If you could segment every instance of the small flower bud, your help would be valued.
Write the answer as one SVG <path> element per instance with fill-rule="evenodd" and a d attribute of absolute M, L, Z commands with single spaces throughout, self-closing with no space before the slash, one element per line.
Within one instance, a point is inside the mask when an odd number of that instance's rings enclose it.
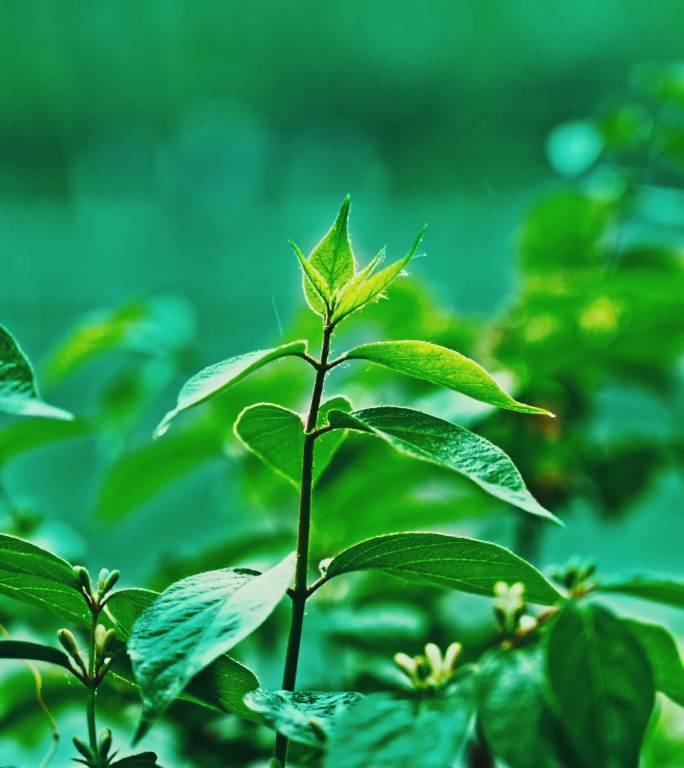
<path fill-rule="evenodd" d="M 415 675 L 416 667 L 416 663 L 415 659 L 404 653 L 396 653 L 394 657 L 394 661 L 397 666 L 411 678 Z"/>
<path fill-rule="evenodd" d="M 425 647 L 425 656 L 433 676 L 437 682 L 439 682 L 442 674 L 442 662 L 443 664 L 441 649 L 434 643 L 428 643 Z"/>
<path fill-rule="evenodd" d="M 97 581 L 97 588 L 99 593 L 101 594 L 104 592 L 104 588 L 107 580 L 110 574 L 109 570 L 105 568 L 102 568 L 99 573 Z"/>
<path fill-rule="evenodd" d="M 104 728 L 100 734 L 99 740 L 99 744 L 98 753 L 100 758 L 106 758 L 111 748 L 112 742 L 112 731 L 108 728 Z"/>
<path fill-rule="evenodd" d="M 93 593 L 91 580 L 87 569 L 82 566 L 74 566 L 73 570 L 79 581 L 82 589 L 87 595 L 92 596 Z"/>
<path fill-rule="evenodd" d="M 443 668 L 449 679 L 452 675 L 459 657 L 462 651 L 462 645 L 457 642 L 453 642 L 447 648 L 444 657 Z"/>
<path fill-rule="evenodd" d="M 73 737 L 73 743 L 74 745 L 81 755 L 90 761 L 93 761 L 96 757 L 92 752 L 89 746 L 77 737 Z"/>
<path fill-rule="evenodd" d="M 82 657 L 75 636 L 67 629 L 60 629 L 57 633 L 58 640 L 69 656 L 83 674 L 87 674 L 87 667 Z"/>
<path fill-rule="evenodd" d="M 114 570 L 109 573 L 109 575 L 104 584 L 102 591 L 102 595 L 109 593 L 117 583 L 120 577 L 120 570 Z"/>

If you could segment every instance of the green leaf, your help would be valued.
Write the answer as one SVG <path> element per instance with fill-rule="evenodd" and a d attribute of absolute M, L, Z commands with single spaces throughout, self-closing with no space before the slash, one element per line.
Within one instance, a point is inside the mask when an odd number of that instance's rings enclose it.
<path fill-rule="evenodd" d="M 304 440 L 304 424 L 301 417 L 292 411 L 275 404 L 262 403 L 246 407 L 240 414 L 234 425 L 235 434 L 245 447 L 298 489 L 301 483 L 302 459 Z M 316 440 L 314 470 L 314 482 L 318 479 L 329 463 L 344 437 L 344 432 L 335 430 L 322 435 Z M 324 423 L 331 409 L 351 409 L 349 402 L 343 397 L 337 397 L 322 406 L 319 412 L 319 426 Z"/>
<path fill-rule="evenodd" d="M 541 764 L 547 768 L 555 768 L 560 765 L 555 755 L 552 714 L 545 696 L 545 659 L 543 648 L 536 646 L 511 650 L 497 650 L 485 657 L 477 676 L 479 704 L 478 708 L 479 720 L 486 744 L 496 757 L 503 759 L 510 768 L 538 768 Z"/>
<path fill-rule="evenodd" d="M 229 656 L 224 654 L 196 675 L 189 683 L 179 698 L 219 711 L 233 713 L 248 719 L 254 719 L 254 714 L 244 703 L 244 695 L 258 687 L 259 681 L 251 670 Z M 147 608 L 159 597 L 159 593 L 144 589 L 122 589 L 111 594 L 106 607 L 108 615 L 121 635 L 125 638 L 129 636 L 135 622 L 142 613 Z M 133 686 L 137 687 L 132 669 L 120 659 L 113 668 L 114 674 Z"/>
<path fill-rule="evenodd" d="M 152 752 L 147 752 L 136 755 L 126 757 L 111 764 L 111 768 L 161 768 L 157 761 L 157 755 Z"/>
<path fill-rule="evenodd" d="M 610 576 L 603 579 L 596 585 L 596 590 L 601 592 L 622 593 L 654 602 L 665 604 L 684 609 L 684 581 L 681 577 L 647 572 L 630 572 Z"/>
<path fill-rule="evenodd" d="M 323 316 L 329 311 L 332 305 L 332 296 L 327 283 L 325 279 L 311 263 L 306 258 L 298 246 L 294 242 L 290 241 L 290 243 L 293 248 L 298 259 L 303 272 L 304 284 L 304 293 L 308 303 L 312 310 Z M 309 286 L 313 287 L 314 294 L 312 298 Z"/>
<path fill-rule="evenodd" d="M 570 602 L 560 611 L 551 628 L 547 653 L 549 685 L 565 730 L 583 768 L 637 768 L 642 741 L 654 703 L 653 677 L 648 659 L 643 649 L 620 619 L 598 604 Z"/>
<path fill-rule="evenodd" d="M 491 405 L 504 409 L 525 413 L 553 416 L 548 410 L 518 402 L 502 389 L 488 372 L 473 360 L 453 350 L 424 341 L 388 341 L 361 345 L 350 350 L 345 356 L 349 359 L 363 359 L 413 377 L 445 387 Z"/>
<path fill-rule="evenodd" d="M 332 297 L 334 293 L 353 277 L 355 269 L 354 258 L 348 231 L 348 222 L 350 202 L 348 194 L 343 201 L 335 221 L 330 229 L 312 251 L 308 259 L 309 263 L 323 279 L 327 296 Z M 306 290 L 307 298 L 310 304 L 317 311 L 321 304 L 317 294 L 310 290 Z"/>
<path fill-rule="evenodd" d="M 385 694 L 373 694 L 346 710 L 337 720 L 331 737 L 328 755 L 324 764 L 326 768 L 440 768 L 456 765 L 471 731 L 474 711 L 471 692 L 464 685 L 445 698 L 405 700 Z"/>
<path fill-rule="evenodd" d="M 53 554 L 17 537 L 0 533 L 0 593 L 12 598 L 34 605 L 71 620 L 80 625 L 86 624 L 89 620 L 90 613 L 80 592 L 79 583 L 70 564 Z"/>
<path fill-rule="evenodd" d="M 415 458 L 424 460 L 452 470 L 468 478 L 488 493 L 531 514 L 562 524 L 555 516 L 540 505 L 527 488 L 519 472 L 505 452 L 484 438 L 466 429 L 421 412 L 399 407 L 385 406 L 358 411 L 348 414 L 333 410 L 329 415 L 330 423 L 336 427 L 353 429 L 370 433 L 383 439 L 397 450 Z"/>
<path fill-rule="evenodd" d="M 32 642 L 9 640 L 0 640 L 0 658 L 9 659 L 17 659 L 48 662 L 65 668 L 71 671 L 71 667 L 67 655 L 58 649 L 48 646 Z"/>
<path fill-rule="evenodd" d="M 107 470 L 99 491 L 95 507 L 102 519 L 113 520 L 121 518 L 196 470 L 212 461 L 222 458 L 223 448 L 220 438 L 214 431 L 199 427 L 192 427 L 171 434 L 164 440 L 147 443 L 118 457 Z"/>
<path fill-rule="evenodd" d="M 176 698 L 195 675 L 250 634 L 263 623 L 286 593 L 294 574 L 295 556 L 290 555 L 266 573 L 259 575 L 245 569 L 222 569 L 192 576 L 170 585 L 142 614 L 134 624 L 128 648 L 134 671 L 143 698 L 143 712 L 136 739 L 140 738 L 154 721 Z"/>
<path fill-rule="evenodd" d="M 28 451 L 59 441 L 87 435 L 91 430 L 90 426 L 82 419 L 69 421 L 49 419 L 37 420 L 22 420 L 11 423 L 0 430 L 0 466 L 4 465 L 17 456 Z"/>
<path fill-rule="evenodd" d="M 316 747 L 320 747 L 329 737 L 334 721 L 347 708 L 358 703 L 363 698 L 362 694 L 351 692 L 293 692 L 281 690 L 269 691 L 259 688 L 245 695 L 245 703 L 253 711 L 258 714 L 264 723 L 293 741 Z"/>
<path fill-rule="evenodd" d="M 230 358 L 203 369 L 188 380 L 179 393 L 176 407 L 166 414 L 155 431 L 155 436 L 161 436 L 167 431 L 171 422 L 178 414 L 211 398 L 270 362 L 286 356 L 300 356 L 305 353 L 307 346 L 306 341 L 296 341 L 271 349 L 259 350 Z"/>
<path fill-rule="evenodd" d="M 505 548 L 488 542 L 436 533 L 398 533 L 380 536 L 358 543 L 338 554 L 328 564 L 326 572 L 328 578 L 355 571 L 377 569 L 411 581 L 487 596 L 493 596 L 495 582 L 502 581 L 509 583 L 522 582 L 525 587 L 525 598 L 528 602 L 550 605 L 562 600 L 562 596 L 555 588 L 535 567 Z"/>
<path fill-rule="evenodd" d="M 0 325 L 0 412 L 19 415 L 32 416 L 63 420 L 73 420 L 73 415 L 66 411 L 48 404 L 40 398 L 34 372 L 31 363 L 16 341 L 6 328 Z"/>
<path fill-rule="evenodd" d="M 383 293 L 402 272 L 414 255 L 423 237 L 426 227 L 422 227 L 412 247 L 405 256 L 377 273 L 373 274 L 374 269 L 384 256 L 384 250 L 379 253 L 366 268 L 353 277 L 341 290 L 337 306 L 331 318 L 332 322 L 338 322 L 373 301 L 381 297 Z"/>
<path fill-rule="evenodd" d="M 661 692 L 680 706 L 684 708 L 684 668 L 677 644 L 672 636 L 665 628 L 658 625 L 629 619 L 622 620 L 639 642 L 650 662 L 653 673 L 656 690 Z"/>

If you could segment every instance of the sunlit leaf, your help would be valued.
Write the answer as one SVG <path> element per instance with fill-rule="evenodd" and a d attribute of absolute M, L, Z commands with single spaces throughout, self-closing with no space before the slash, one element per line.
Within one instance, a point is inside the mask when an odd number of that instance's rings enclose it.
<path fill-rule="evenodd" d="M 229 656 L 224 654 L 192 678 L 179 698 L 222 712 L 231 712 L 244 718 L 253 719 L 254 715 L 244 703 L 244 695 L 259 686 L 258 680 L 252 671 Z M 146 609 L 159 597 L 159 593 L 144 589 L 124 589 L 113 592 L 107 603 L 107 612 L 123 640 L 128 638 L 135 622 L 142 613 Z M 137 686 L 133 672 L 127 659 L 117 659 L 113 668 L 113 673 L 131 685 Z"/>
<path fill-rule="evenodd" d="M 66 411 L 48 404 L 40 398 L 34 372 L 31 363 L 8 330 L 0 325 L 0 411 L 16 415 L 33 416 L 63 420 L 73 420 L 73 415 Z"/>
<path fill-rule="evenodd" d="M 68 658 L 65 653 L 56 648 L 37 643 L 31 642 L 11 640 L 0 640 L 0 659 L 19 659 L 37 661 L 42 661 L 57 665 L 65 668 L 71 671 L 71 666 Z"/>
<path fill-rule="evenodd" d="M 70 564 L 53 554 L 22 539 L 10 535 L 0 534 L 0 593 L 12 598 L 32 604 L 75 622 L 78 626 L 88 622 L 90 614 L 80 592 L 79 583 Z"/>
<path fill-rule="evenodd" d="M 518 470 L 505 452 L 484 438 L 466 429 L 426 414 L 409 409 L 387 406 L 358 411 L 348 414 L 338 411 L 332 411 L 329 416 L 330 423 L 337 427 L 364 431 L 379 437 L 401 452 L 455 471 L 471 480 L 488 493 L 529 513 L 554 522 L 560 522 L 557 518 L 538 503 L 527 488 Z"/>
<path fill-rule="evenodd" d="M 308 691 L 294 692 L 281 690 L 269 691 L 259 688 L 245 695 L 245 704 L 258 715 L 262 721 L 291 740 L 316 747 L 322 746 L 329 737 L 332 725 L 337 717 L 347 708 L 356 704 L 363 698 L 361 694 L 350 692 L 341 693 Z"/>
<path fill-rule="evenodd" d="M 295 243 L 291 241 L 292 246 L 298 259 L 303 272 L 304 284 L 304 293 L 311 308 L 316 312 L 324 315 L 326 310 L 329 310 L 332 304 L 332 295 L 326 280 L 314 266 L 309 262 L 300 249 Z M 314 297 L 310 300 L 311 288 L 315 292 Z"/>
<path fill-rule="evenodd" d="M 637 768 L 642 741 L 654 703 L 653 674 L 646 654 L 638 641 L 618 618 L 598 604 L 569 602 L 559 613 L 550 631 L 547 656 L 549 685 L 565 731 L 584 768 Z"/>
<path fill-rule="evenodd" d="M 562 600 L 562 596 L 548 580 L 532 565 L 505 548 L 493 543 L 436 533 L 397 533 L 377 537 L 354 545 L 335 556 L 325 569 L 328 578 L 346 573 L 371 569 L 378 569 L 407 580 L 485 596 L 493 596 L 495 583 L 502 580 L 508 583 L 521 582 L 525 588 L 525 599 L 531 603 L 552 604 Z"/>
<path fill-rule="evenodd" d="M 383 295 L 383 293 L 402 272 L 416 252 L 425 231 L 425 227 L 423 227 L 410 250 L 405 256 L 377 273 L 373 273 L 374 268 L 382 257 L 382 252 L 372 260 L 368 268 L 355 275 L 341 290 L 336 308 L 331 318 L 333 322 L 338 322 Z"/>
<path fill-rule="evenodd" d="M 324 765 L 328 768 L 440 768 L 456 764 L 464 748 L 472 727 L 474 705 L 471 692 L 462 685 L 445 698 L 411 700 L 394 698 L 386 694 L 372 694 L 347 710 L 337 719 Z"/>
<path fill-rule="evenodd" d="M 665 604 L 684 609 L 684 579 L 678 576 L 644 572 L 629 572 L 621 574 L 615 574 L 601 579 L 595 588 L 602 592 L 621 593 L 651 601 Z"/>
<path fill-rule="evenodd" d="M 637 639 L 648 657 L 652 668 L 656 690 L 664 694 L 673 701 L 684 708 L 684 668 L 678 647 L 673 637 L 665 628 L 658 625 L 629 619 L 622 620 Z"/>
<path fill-rule="evenodd" d="M 157 428 L 155 434 L 160 437 L 167 431 L 171 422 L 179 413 L 199 404 L 219 393 L 270 362 L 286 356 L 299 356 L 305 352 L 307 345 L 305 341 L 295 341 L 272 349 L 255 351 L 227 359 L 203 369 L 188 380 L 179 393 L 176 407 L 166 414 Z"/>
<path fill-rule="evenodd" d="M 505 409 L 525 413 L 545 415 L 553 415 L 545 409 L 518 402 L 502 389 L 492 377 L 481 366 L 471 359 L 455 351 L 428 342 L 418 341 L 388 341 L 362 345 L 352 349 L 346 354 L 346 358 L 367 360 L 371 362 L 461 393 L 480 401 Z"/>
<path fill-rule="evenodd" d="M 263 623 L 286 593 L 294 573 L 295 557 L 291 555 L 269 571 L 259 575 L 245 569 L 224 569 L 191 576 L 170 586 L 145 610 L 134 624 L 128 646 L 129 653 L 143 700 L 143 712 L 136 738 L 140 738 L 155 720 L 183 690 L 194 676 L 250 634 Z"/>

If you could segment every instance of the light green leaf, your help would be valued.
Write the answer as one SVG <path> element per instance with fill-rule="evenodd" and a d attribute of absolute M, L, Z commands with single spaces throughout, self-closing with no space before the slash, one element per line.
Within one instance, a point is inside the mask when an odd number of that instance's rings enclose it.
<path fill-rule="evenodd" d="M 497 757 L 502 759 L 511 768 L 559 768 L 560 764 L 556 758 L 553 732 L 554 722 L 545 694 L 545 657 L 542 648 L 538 645 L 533 647 L 495 651 L 486 657 L 482 663 L 477 676 L 479 704 L 478 708 L 479 720 L 487 747 Z"/>
<path fill-rule="evenodd" d="M 558 602 L 564 598 L 547 579 L 533 566 L 504 547 L 488 542 L 436 533 L 397 533 L 376 537 L 352 546 L 334 557 L 327 566 L 326 573 L 328 578 L 355 571 L 378 569 L 407 580 L 492 597 L 496 581 L 504 581 L 508 583 L 521 582 L 525 587 L 525 598 L 528 602 L 549 605 Z"/>
<path fill-rule="evenodd" d="M 140 739 L 154 721 L 183 690 L 193 677 L 259 627 L 285 595 L 294 574 L 295 556 L 290 555 L 266 573 L 259 575 L 245 569 L 222 569 L 192 576 L 170 586 L 141 615 L 134 625 L 128 647 L 130 657 L 143 700 L 143 715 L 135 738 Z"/>
<path fill-rule="evenodd" d="M 102 483 L 96 503 L 96 511 L 103 519 L 112 520 L 121 518 L 202 466 L 223 457 L 223 448 L 217 434 L 210 430 L 192 427 L 170 435 L 165 440 L 151 442 L 122 455 L 108 468 Z"/>
<path fill-rule="evenodd" d="M 642 740 L 654 705 L 654 684 L 650 665 L 644 650 L 620 619 L 598 604 L 570 602 L 560 611 L 551 628 L 547 653 L 549 685 L 563 726 L 583 768 L 637 768 Z"/>
<path fill-rule="evenodd" d="M 302 457 L 304 442 L 304 425 L 301 417 L 294 412 L 279 405 L 263 403 L 247 407 L 240 414 L 234 425 L 235 434 L 245 446 L 296 488 L 300 488 L 301 478 Z M 344 436 L 343 432 L 336 430 L 322 435 L 315 441 L 314 482 L 318 479 L 328 465 Z M 334 409 L 351 409 L 349 401 L 342 397 L 336 397 L 322 406 L 319 412 L 319 426 L 325 422 L 328 413 Z"/>
<path fill-rule="evenodd" d="M 370 302 L 381 297 L 383 293 L 402 272 L 414 255 L 423 237 L 426 227 L 423 227 L 410 250 L 405 256 L 377 273 L 373 274 L 374 269 L 384 256 L 384 250 L 379 253 L 366 268 L 353 277 L 341 290 L 337 305 L 331 319 L 334 322 L 338 322 L 366 305 Z"/>
<path fill-rule="evenodd" d="M 362 359 L 464 394 L 475 399 L 500 408 L 524 413 L 554 416 L 545 409 L 518 402 L 502 389 L 488 372 L 473 360 L 453 350 L 424 341 L 388 341 L 361 345 L 350 350 L 345 356 L 349 359 Z"/>
<path fill-rule="evenodd" d="M 665 628 L 658 625 L 630 619 L 622 619 L 639 642 L 650 662 L 654 678 L 655 688 L 684 708 L 684 668 L 678 647 L 673 637 Z"/>
<path fill-rule="evenodd" d="M 260 350 L 233 357 L 210 366 L 197 373 L 186 382 L 180 391 L 176 407 L 166 414 L 155 431 L 155 436 L 161 436 L 167 431 L 172 420 L 180 413 L 205 401 L 223 391 L 231 385 L 235 384 L 254 371 L 277 359 L 288 356 L 300 356 L 306 351 L 307 345 L 305 341 L 295 341 L 272 349 Z"/>
<path fill-rule="evenodd" d="M 56 648 L 32 642 L 9 640 L 0 640 L 0 659 L 18 659 L 36 661 L 42 661 L 61 666 L 71 671 L 71 666 L 68 658 L 65 653 Z"/>
<path fill-rule="evenodd" d="M 335 221 L 330 229 L 312 251 L 309 257 L 309 263 L 322 277 L 327 288 L 327 292 L 330 297 L 354 275 L 355 266 L 353 253 L 348 231 L 348 222 L 350 202 L 348 194 L 343 201 Z"/>
<path fill-rule="evenodd" d="M 244 703 L 244 695 L 258 687 L 259 681 L 251 670 L 225 654 L 218 658 L 193 678 L 179 697 L 205 707 L 224 712 L 230 712 L 248 719 L 254 719 L 254 714 Z M 149 590 L 132 588 L 119 590 L 111 594 L 105 610 L 122 638 L 128 638 L 136 619 L 159 597 L 159 593 Z M 113 668 L 113 673 L 126 682 L 137 687 L 132 670 L 126 660 L 120 658 Z"/>
<path fill-rule="evenodd" d="M 348 414 L 333 410 L 329 415 L 329 422 L 336 427 L 353 429 L 370 433 L 383 439 L 398 451 L 452 470 L 468 478 L 491 495 L 529 513 L 560 524 L 556 517 L 539 504 L 527 488 L 518 470 L 505 452 L 484 438 L 466 429 L 421 412 L 404 408 L 385 406 L 358 411 Z"/>
<path fill-rule="evenodd" d="M 626 594 L 654 602 L 665 604 L 684 609 L 684 581 L 681 577 L 647 572 L 628 572 L 621 574 L 616 574 L 600 580 L 596 587 L 596 591 Z"/>
<path fill-rule="evenodd" d="M 90 613 L 80 592 L 79 583 L 70 564 L 53 554 L 22 539 L 4 534 L 0 534 L 0 593 L 12 598 L 34 605 L 68 619 L 80 625 L 85 624 L 89 621 Z"/>
<path fill-rule="evenodd" d="M 457 764 L 471 731 L 474 712 L 472 694 L 466 685 L 462 685 L 445 698 L 407 700 L 394 698 L 386 694 L 372 694 L 346 710 L 337 720 L 331 737 L 328 755 L 324 764 L 326 768 L 442 768 Z"/>
<path fill-rule="evenodd" d="M 358 703 L 364 696 L 354 692 L 317 692 L 313 691 L 293 692 L 281 690 L 269 691 L 259 688 L 245 695 L 245 702 L 249 709 L 256 713 L 264 723 L 293 741 L 316 747 L 322 746 L 329 737 L 334 721 L 347 708 Z"/>
<path fill-rule="evenodd" d="M 40 398 L 34 372 L 31 363 L 9 331 L 0 324 L 0 412 L 18 415 L 33 416 L 63 420 L 73 420 L 73 415 L 66 411 L 48 404 Z"/>
<path fill-rule="evenodd" d="M 310 262 L 306 258 L 298 246 L 294 242 L 289 241 L 296 254 L 303 272 L 304 286 L 304 293 L 308 303 L 311 308 L 315 312 L 324 316 L 331 307 L 332 303 L 332 295 L 326 280 Z M 315 293 L 311 298 L 310 285 Z"/>

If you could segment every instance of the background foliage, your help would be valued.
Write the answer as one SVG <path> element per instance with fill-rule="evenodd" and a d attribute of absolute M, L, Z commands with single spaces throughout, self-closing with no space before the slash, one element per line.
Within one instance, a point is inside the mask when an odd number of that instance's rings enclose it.
<path fill-rule="evenodd" d="M 414 465 L 361 435 L 350 436 L 320 481 L 313 549 L 320 558 L 386 530 L 428 529 L 477 536 L 508 545 L 545 567 L 576 554 L 596 559 L 601 573 L 641 565 L 681 574 L 682 521 L 681 253 L 684 237 L 684 80 L 677 3 L 551 4 L 543 14 L 532 4 L 434 4 L 406 16 L 384 2 L 336 9 L 303 4 L 248 11 L 225 3 L 67 4 L 4 3 L 0 75 L 2 158 L 0 317 L 35 359 L 45 395 L 79 415 L 75 423 L 2 420 L 0 431 L 3 530 L 31 538 L 77 563 L 122 569 L 122 583 L 160 588 L 190 573 L 231 564 L 265 568 L 292 549 L 296 497 L 290 486 L 244 452 L 228 427 L 245 404 L 273 398 L 286 407 L 301 408 L 309 386 L 305 369 L 286 361 L 243 384 L 154 444 L 149 435 L 186 376 L 215 359 L 319 333 L 301 304 L 298 271 L 285 239 L 293 236 L 307 251 L 321 235 L 344 191 L 352 192 L 354 248 L 369 256 L 387 241 L 390 256 L 400 256 L 426 219 L 428 259 L 412 263 L 413 281 L 399 281 L 392 296 L 349 322 L 335 342 L 342 348 L 378 338 L 426 338 L 472 355 L 508 379 L 520 400 L 546 405 L 560 415 L 554 423 L 496 413 L 377 369 L 341 368 L 334 379 L 358 408 L 388 400 L 470 425 L 508 450 L 542 503 L 567 521 L 565 531 L 528 525 L 520 515 L 439 471 Z M 389 685 L 395 651 L 417 652 L 427 642 L 461 642 L 472 659 L 491 642 L 496 630 L 488 602 L 363 575 L 328 588 L 310 608 L 301 674 L 301 687 L 369 691 Z M 216 754 L 233 754 L 233 765 L 258 764 L 268 752 L 271 734 L 178 702 L 152 738 L 163 762 L 219 768 Z M 36 765 L 49 744 L 49 723 L 36 701 L 32 677 L 22 664 L 6 665 L 0 685 L 2 761 Z M 238 658 L 259 668 L 265 686 L 278 686 L 286 611 L 239 648 Z M 663 700 L 644 756 L 645 765 L 678 767 L 684 740 L 680 715 Z M 79 693 L 60 674 L 47 672 L 44 695 L 66 744 L 81 722 Z M 44 618 L 1 600 L 0 621 L 14 636 L 41 639 L 52 633 Z M 122 692 L 109 714 L 113 729 L 129 734 L 139 712 L 136 698 Z M 620 606 L 684 632 L 680 614 L 615 598 Z"/>

